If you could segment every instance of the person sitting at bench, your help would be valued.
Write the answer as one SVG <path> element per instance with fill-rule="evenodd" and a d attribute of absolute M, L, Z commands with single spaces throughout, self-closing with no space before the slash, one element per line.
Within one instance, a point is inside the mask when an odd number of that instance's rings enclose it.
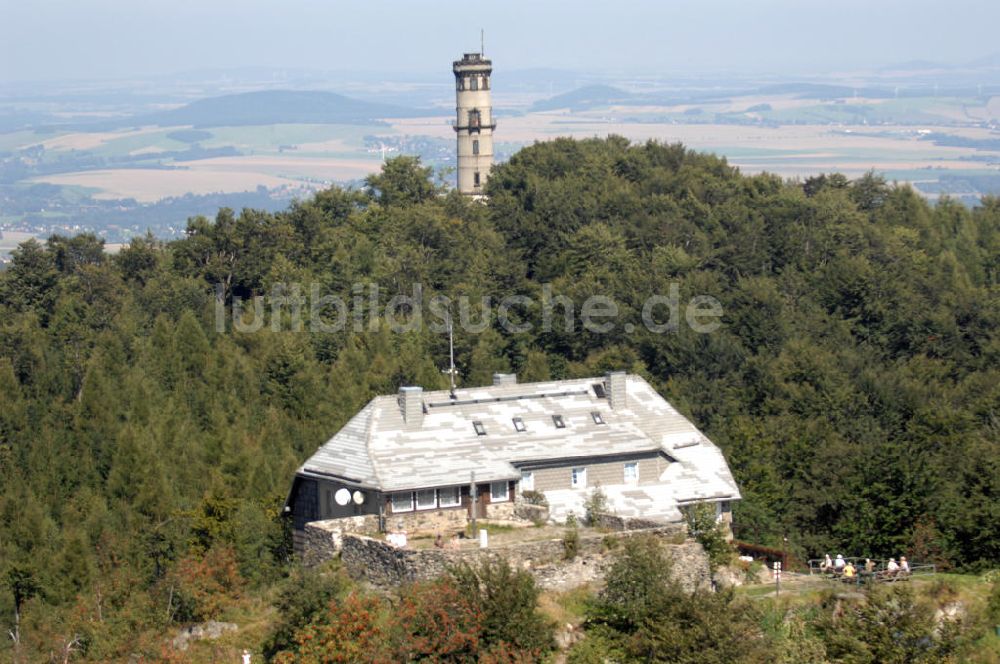
<path fill-rule="evenodd" d="M 834 573 L 839 576 L 843 574 L 844 569 L 845 565 L 845 561 L 842 554 L 838 554 L 834 563 Z"/>
<path fill-rule="evenodd" d="M 870 575 L 874 572 L 875 568 L 875 562 L 868 558 L 865 559 L 864 571 L 866 575 Z"/>
<path fill-rule="evenodd" d="M 886 576 L 894 577 L 899 571 L 899 566 L 896 562 L 894 558 L 890 558 L 885 570 Z"/>
<path fill-rule="evenodd" d="M 901 556 L 899 564 L 899 573 L 903 575 L 908 575 L 910 572 L 910 567 L 905 556 Z"/>
<path fill-rule="evenodd" d="M 829 554 L 826 554 L 824 560 L 820 564 L 820 571 L 825 573 L 828 572 L 832 572 L 833 567 L 833 563 Z"/>
<path fill-rule="evenodd" d="M 856 570 L 852 562 L 848 561 L 843 569 L 843 576 L 845 580 L 849 579 L 853 580 L 855 576 Z"/>

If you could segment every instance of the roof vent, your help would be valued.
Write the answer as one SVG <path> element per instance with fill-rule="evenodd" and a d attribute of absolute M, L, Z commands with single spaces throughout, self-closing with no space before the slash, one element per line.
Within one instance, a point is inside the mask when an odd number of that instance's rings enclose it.
<path fill-rule="evenodd" d="M 627 388 L 626 379 L 626 373 L 623 371 L 608 372 L 605 376 L 605 390 L 610 407 L 615 410 L 627 407 L 626 392 Z"/>
<path fill-rule="evenodd" d="M 399 388 L 398 402 L 404 421 L 408 428 L 417 428 L 421 426 L 423 418 L 422 387 L 416 386 L 404 386 Z"/>
<path fill-rule="evenodd" d="M 517 375 L 514 373 L 493 373 L 493 386 L 502 386 L 517 385 Z"/>

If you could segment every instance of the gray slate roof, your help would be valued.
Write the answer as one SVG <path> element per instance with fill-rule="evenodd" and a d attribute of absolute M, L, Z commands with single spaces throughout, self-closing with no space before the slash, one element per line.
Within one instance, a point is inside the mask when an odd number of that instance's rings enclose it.
<path fill-rule="evenodd" d="M 387 492 L 467 484 L 474 470 L 477 482 L 520 478 L 518 467 L 524 463 L 653 451 L 661 451 L 674 460 L 660 479 L 669 490 L 671 504 L 699 500 L 735 500 L 741 496 L 720 450 L 638 375 L 628 375 L 625 380 L 627 396 L 625 405 L 612 409 L 608 399 L 596 396 L 594 385 L 604 382 L 604 377 L 459 389 L 453 401 L 446 390 L 422 393 L 423 421 L 417 426 L 404 422 L 397 395 L 379 396 L 371 401 L 301 467 L 299 473 L 332 475 Z M 516 432 L 512 419 L 522 417 L 527 431 Z M 472 422 L 482 421 L 487 435 L 478 436 Z M 556 428 L 551 416 L 562 415 L 566 428 Z M 595 424 L 591 412 L 599 411 L 606 424 Z"/>

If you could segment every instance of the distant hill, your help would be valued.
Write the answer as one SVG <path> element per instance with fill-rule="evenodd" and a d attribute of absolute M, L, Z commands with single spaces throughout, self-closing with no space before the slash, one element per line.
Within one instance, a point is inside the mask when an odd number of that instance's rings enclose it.
<path fill-rule="evenodd" d="M 586 110 L 591 108 L 627 102 L 633 98 L 632 94 L 614 87 L 602 85 L 587 86 L 537 102 L 532 106 L 531 111 L 542 111 L 566 108 L 575 111 Z"/>
<path fill-rule="evenodd" d="M 359 100 L 330 92 L 273 90 L 252 92 L 202 99 L 177 109 L 129 119 L 129 124 L 156 124 L 164 126 L 191 125 L 198 127 L 262 125 L 281 123 L 300 124 L 366 124 L 386 118 L 412 117 L 430 113 L 398 106 Z"/>

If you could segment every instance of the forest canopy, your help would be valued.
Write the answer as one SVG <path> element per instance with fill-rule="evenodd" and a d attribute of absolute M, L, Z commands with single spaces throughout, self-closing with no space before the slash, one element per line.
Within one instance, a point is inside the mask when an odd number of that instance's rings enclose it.
<path fill-rule="evenodd" d="M 456 330 L 456 360 L 462 385 L 486 384 L 493 372 L 517 372 L 521 381 L 595 375 L 618 368 L 640 373 L 723 449 L 743 494 L 733 517 L 737 537 L 769 546 L 787 542 L 802 557 L 830 552 L 879 557 L 901 554 L 971 570 L 997 564 L 1000 553 L 1000 199 L 987 197 L 974 210 L 945 198 L 932 205 L 907 186 L 890 185 L 873 172 L 853 181 L 833 173 L 793 182 L 768 174 L 746 176 L 720 158 L 669 144 L 560 139 L 526 148 L 491 173 L 485 205 L 440 189 L 415 158 L 392 159 L 363 191 L 332 188 L 280 212 L 220 210 L 215 219 L 192 218 L 183 240 L 137 238 L 114 257 L 91 235 L 22 244 L 0 281 L 0 624 L 31 623 L 35 634 L 80 633 L 94 661 L 128 654 L 142 631 L 212 614 L 215 600 L 263 589 L 289 573 L 290 544 L 280 508 L 296 467 L 368 400 L 407 384 L 444 388 L 448 337 L 426 324 L 399 333 L 377 318 L 334 334 L 285 322 L 243 334 L 232 323 L 232 306 L 289 284 L 313 284 L 348 301 L 356 284 L 377 284 L 380 307 L 421 283 L 425 295 L 495 299 L 519 294 L 539 303 L 546 287 L 580 307 L 590 295 L 609 296 L 619 307 L 614 329 L 604 334 L 542 326 L 540 307 L 527 305 L 516 312 L 532 331 L 512 333 L 492 317 L 479 333 Z M 704 335 L 683 325 L 665 334 L 642 326 L 642 303 L 674 286 L 683 300 L 707 294 L 722 304 L 720 329 Z M 218 328 L 218 305 L 229 324 Z"/>

